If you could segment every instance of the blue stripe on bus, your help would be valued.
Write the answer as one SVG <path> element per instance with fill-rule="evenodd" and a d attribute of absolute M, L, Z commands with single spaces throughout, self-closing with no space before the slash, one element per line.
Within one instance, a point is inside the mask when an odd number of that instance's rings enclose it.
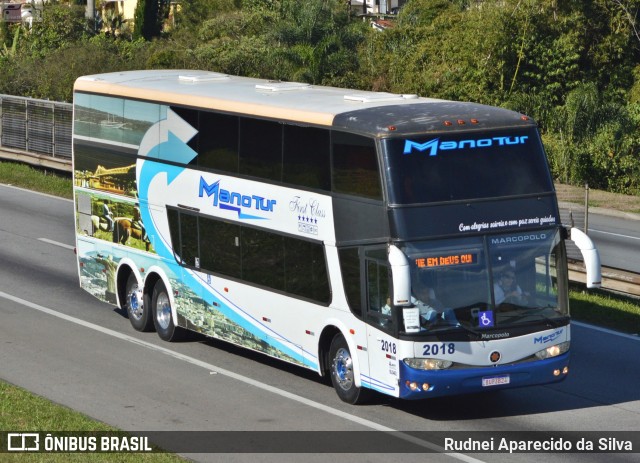
<path fill-rule="evenodd" d="M 166 245 L 167 241 L 159 234 L 148 208 L 149 201 L 148 192 L 148 187 L 156 176 L 166 173 L 169 184 L 185 169 L 174 166 L 159 163 L 147 160 L 143 160 L 140 167 L 138 190 L 141 216 L 148 235 L 158 237 L 154 240 L 156 253 L 167 261 L 175 261 L 173 250 Z M 265 332 L 241 316 L 228 305 L 220 300 L 221 304 L 217 309 L 232 321 L 259 339 L 301 363 L 305 365 L 305 358 L 301 347 L 299 353 L 278 341 L 269 338 Z M 183 283 L 197 293 L 199 288 L 202 295 L 207 288 L 187 272 L 183 272 Z M 277 335 L 284 340 L 289 341 L 283 336 Z M 142 190 L 139 185 L 146 186 Z M 306 364 L 311 363 L 307 360 Z"/>

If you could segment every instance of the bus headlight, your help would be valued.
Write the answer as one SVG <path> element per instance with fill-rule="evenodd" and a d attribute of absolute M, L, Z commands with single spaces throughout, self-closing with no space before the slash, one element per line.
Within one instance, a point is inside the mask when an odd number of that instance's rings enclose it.
<path fill-rule="evenodd" d="M 415 369 L 426 370 L 439 370 L 446 369 L 450 368 L 453 364 L 453 362 L 446 360 L 426 358 L 407 358 L 403 360 L 408 366 Z"/>
<path fill-rule="evenodd" d="M 537 358 L 542 359 L 546 359 L 554 357 L 563 354 L 568 351 L 570 346 L 570 342 L 568 341 L 552 346 L 548 347 L 540 351 L 535 354 Z"/>

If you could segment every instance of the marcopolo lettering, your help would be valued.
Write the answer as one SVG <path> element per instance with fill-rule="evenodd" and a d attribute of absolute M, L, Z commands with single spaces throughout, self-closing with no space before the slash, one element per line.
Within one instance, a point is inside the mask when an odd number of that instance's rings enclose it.
<path fill-rule="evenodd" d="M 482 333 L 481 335 L 481 339 L 485 340 L 498 339 L 508 338 L 510 337 L 510 333 L 506 332 L 501 332 L 503 333 Z"/>
<path fill-rule="evenodd" d="M 547 236 L 544 232 L 539 234 L 517 235 L 512 236 L 500 237 L 491 239 L 491 244 L 495 245 L 506 244 L 513 244 L 526 242 L 531 241 L 537 241 L 546 240 Z"/>
<path fill-rule="evenodd" d="M 263 211 L 272 212 L 277 201 L 274 199 L 269 199 L 256 195 L 247 195 L 237 192 L 233 192 L 220 188 L 220 179 L 212 184 L 208 184 L 205 179 L 201 176 L 199 186 L 199 197 L 203 198 L 205 193 L 209 197 L 213 197 L 213 206 L 236 211 L 240 214 L 240 207 Z M 231 207 L 235 204 L 237 207 Z"/>
<path fill-rule="evenodd" d="M 438 138 L 421 143 L 410 140 L 405 140 L 404 151 L 402 152 L 406 155 L 410 154 L 415 150 L 419 152 L 428 152 L 429 156 L 436 156 L 440 150 L 456 150 L 465 149 L 486 148 L 496 146 L 520 145 L 525 144 L 529 137 L 527 136 L 500 136 L 496 137 L 479 139 L 469 139 L 457 141 L 442 141 Z"/>

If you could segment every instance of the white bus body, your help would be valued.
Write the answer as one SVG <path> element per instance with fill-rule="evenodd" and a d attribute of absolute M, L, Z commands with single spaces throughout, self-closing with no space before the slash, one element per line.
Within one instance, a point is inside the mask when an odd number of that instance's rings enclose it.
<path fill-rule="evenodd" d="M 568 374 L 570 336 L 564 227 L 560 223 L 555 194 L 535 124 L 524 116 L 498 108 L 383 93 L 352 91 L 294 83 L 265 81 L 197 71 L 136 71 L 81 77 L 74 87 L 74 188 L 80 285 L 96 297 L 125 309 L 135 330 L 154 331 L 170 342 L 190 329 L 329 375 L 342 401 L 360 403 L 371 390 L 397 397 L 414 399 L 555 382 Z M 595 285 L 600 260 L 589 238 L 580 235 L 581 248 L 588 250 Z"/>

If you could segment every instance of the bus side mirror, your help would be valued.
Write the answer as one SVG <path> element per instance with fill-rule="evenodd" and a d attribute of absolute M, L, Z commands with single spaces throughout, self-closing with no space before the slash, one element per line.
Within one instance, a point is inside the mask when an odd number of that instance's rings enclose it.
<path fill-rule="evenodd" d="M 570 238 L 576 245 L 582 254 L 586 270 L 586 282 L 587 288 L 599 288 L 601 285 L 601 268 L 600 259 L 598 251 L 590 237 L 578 228 L 570 228 Z"/>
<path fill-rule="evenodd" d="M 393 290 L 392 301 L 395 306 L 411 306 L 411 280 L 409 263 L 405 254 L 394 245 L 389 245 L 389 262 L 391 266 L 393 285 Z"/>

